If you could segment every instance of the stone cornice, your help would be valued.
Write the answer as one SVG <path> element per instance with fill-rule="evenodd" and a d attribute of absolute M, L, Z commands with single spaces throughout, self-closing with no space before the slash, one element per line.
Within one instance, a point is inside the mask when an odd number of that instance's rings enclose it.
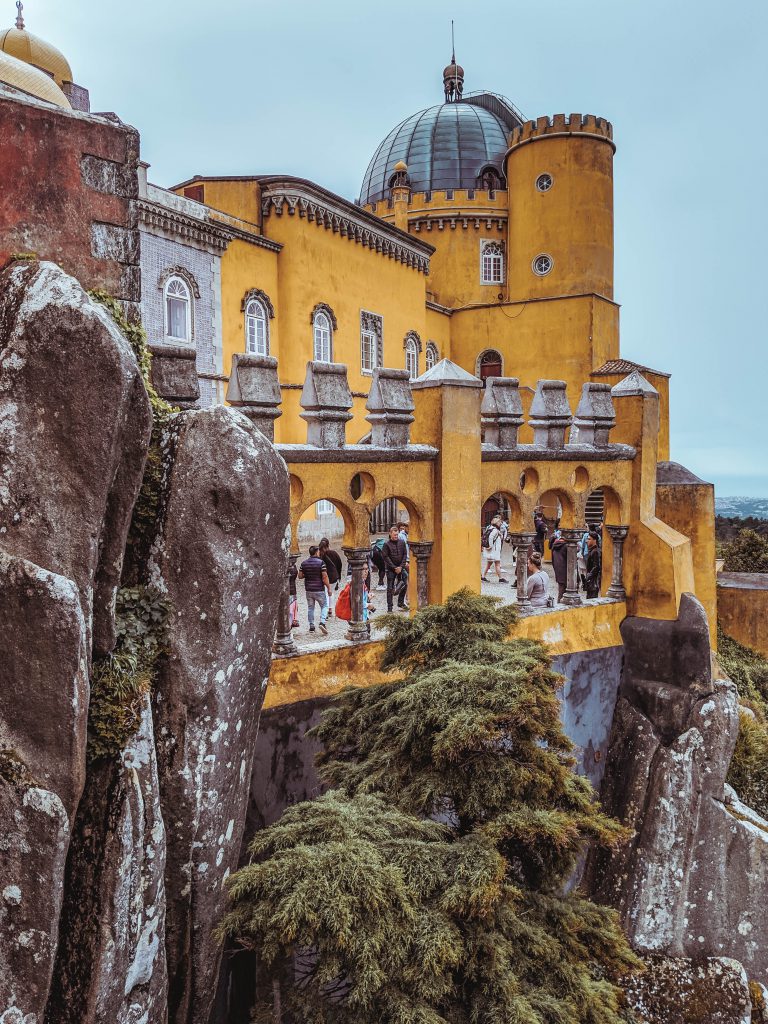
<path fill-rule="evenodd" d="M 150 229 L 155 228 L 173 234 L 182 241 L 194 242 L 222 253 L 233 239 L 239 239 L 278 253 L 282 248 L 281 244 L 251 233 L 231 224 L 223 224 L 211 219 L 201 220 L 159 203 L 146 199 L 139 199 L 136 204 L 141 224 Z"/>
<path fill-rule="evenodd" d="M 457 212 L 456 213 L 420 214 L 409 218 L 408 222 L 413 231 L 419 234 L 422 230 L 431 231 L 435 228 L 442 231 L 447 227 L 454 231 L 459 227 L 465 230 L 471 227 L 477 230 L 484 228 L 491 231 L 495 225 L 500 230 L 505 230 L 508 219 L 507 215 L 497 213 L 485 215 Z"/>
<path fill-rule="evenodd" d="M 274 212 L 278 217 L 286 213 L 290 216 L 298 215 L 361 245 L 416 269 L 425 274 L 429 274 L 429 260 L 434 248 L 362 209 L 304 179 L 302 178 L 259 178 L 262 189 L 262 213 L 265 218 Z"/>

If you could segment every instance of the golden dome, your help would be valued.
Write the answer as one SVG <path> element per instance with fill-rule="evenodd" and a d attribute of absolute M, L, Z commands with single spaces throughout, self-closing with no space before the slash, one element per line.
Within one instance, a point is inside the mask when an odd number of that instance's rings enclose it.
<path fill-rule="evenodd" d="M 396 171 L 407 171 L 407 164 L 402 160 L 400 160 L 395 164 L 394 169 Z"/>
<path fill-rule="evenodd" d="M 52 76 L 56 84 L 60 87 L 66 82 L 73 82 L 71 67 L 63 54 L 52 45 L 21 28 L 11 28 L 0 32 L 0 50 L 7 54 L 35 67 Z"/>
<path fill-rule="evenodd" d="M 41 70 L 12 56 L 0 49 L 0 81 L 41 99 L 46 100 L 61 107 L 70 108 L 70 104 L 66 97 L 54 80 Z"/>

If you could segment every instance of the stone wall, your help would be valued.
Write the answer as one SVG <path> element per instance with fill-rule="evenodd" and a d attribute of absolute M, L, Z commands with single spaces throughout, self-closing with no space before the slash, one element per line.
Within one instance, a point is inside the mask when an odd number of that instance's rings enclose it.
<path fill-rule="evenodd" d="M 131 304 L 140 300 L 140 242 L 134 205 L 138 192 L 139 134 L 113 115 L 88 115 L 36 102 L 0 85 L 0 134 L 3 150 L 0 172 L 0 268 L 13 253 L 36 253 L 40 258 L 54 261 L 88 288 L 99 287 Z"/>
<path fill-rule="evenodd" d="M 196 352 L 197 373 L 222 374 L 221 328 L 220 324 L 221 260 L 220 256 L 142 226 L 141 230 L 142 248 L 141 271 L 142 303 L 142 320 L 150 344 L 163 344 L 165 340 L 163 285 L 166 277 L 175 268 L 180 268 L 192 287 L 192 342 Z M 204 408 L 222 402 L 221 382 L 207 379 L 200 379 L 200 406 Z"/>

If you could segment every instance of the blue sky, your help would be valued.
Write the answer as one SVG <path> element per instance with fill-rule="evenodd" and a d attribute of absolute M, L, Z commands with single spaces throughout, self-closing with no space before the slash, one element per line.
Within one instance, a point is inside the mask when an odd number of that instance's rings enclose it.
<path fill-rule="evenodd" d="M 616 141 L 616 298 L 622 305 L 622 354 L 672 374 L 672 457 L 715 484 L 720 494 L 768 497 L 768 466 L 757 413 L 768 406 L 768 342 L 765 317 L 768 228 L 766 112 L 768 5 L 762 0 L 676 0 L 549 0 L 548 4 L 419 0 L 411 5 L 294 0 L 290 3 L 116 0 L 27 0 L 27 28 L 59 46 L 70 59 L 76 80 L 90 88 L 94 110 L 113 110 L 140 130 L 153 181 L 167 186 L 197 173 L 228 174 L 279 172 L 305 176 L 351 199 L 356 196 L 370 156 L 386 133 L 408 114 L 441 100 L 441 71 L 450 56 L 450 18 L 456 19 L 457 58 L 466 70 L 466 90 L 482 88 L 506 94 L 528 117 L 574 111 L 596 113 L 613 121 Z M 16 16 L 13 0 L 0 0 L 7 24 Z"/>

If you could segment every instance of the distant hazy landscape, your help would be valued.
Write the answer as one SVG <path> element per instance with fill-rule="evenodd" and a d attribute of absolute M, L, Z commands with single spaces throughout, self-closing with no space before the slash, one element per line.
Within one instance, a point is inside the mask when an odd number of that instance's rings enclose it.
<path fill-rule="evenodd" d="M 715 497 L 716 513 L 721 516 L 731 517 L 768 519 L 768 498 L 732 497 Z"/>

